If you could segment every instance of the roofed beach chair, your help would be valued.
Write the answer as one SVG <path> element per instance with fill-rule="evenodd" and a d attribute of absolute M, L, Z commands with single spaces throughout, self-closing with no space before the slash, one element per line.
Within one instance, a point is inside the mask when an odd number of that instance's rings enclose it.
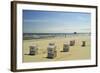
<path fill-rule="evenodd" d="M 70 41 L 70 46 L 74 46 L 75 44 L 75 40 L 71 40 L 73 41 Z"/>
<path fill-rule="evenodd" d="M 57 56 L 57 52 L 56 47 L 54 43 L 49 43 L 48 47 L 47 48 L 47 58 L 51 58 L 52 59 L 56 57 Z"/>
<path fill-rule="evenodd" d="M 39 52 L 38 51 L 37 45 L 33 45 L 28 48 L 30 48 L 29 51 L 29 55 L 35 55 Z"/>
<path fill-rule="evenodd" d="M 82 45 L 80 46 L 85 47 L 86 45 L 86 41 L 82 41 Z"/>
<path fill-rule="evenodd" d="M 69 52 L 69 47 L 68 43 L 64 43 L 63 46 L 63 52 Z"/>

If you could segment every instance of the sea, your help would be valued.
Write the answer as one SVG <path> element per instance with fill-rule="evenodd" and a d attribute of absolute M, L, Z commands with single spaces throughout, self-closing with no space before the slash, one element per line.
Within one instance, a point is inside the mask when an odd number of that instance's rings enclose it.
<path fill-rule="evenodd" d="M 79 36 L 91 36 L 91 33 L 23 33 L 23 40 L 27 40 L 36 39 L 43 39 L 50 38 L 63 37 L 70 37 L 74 36 L 72 37 Z"/>

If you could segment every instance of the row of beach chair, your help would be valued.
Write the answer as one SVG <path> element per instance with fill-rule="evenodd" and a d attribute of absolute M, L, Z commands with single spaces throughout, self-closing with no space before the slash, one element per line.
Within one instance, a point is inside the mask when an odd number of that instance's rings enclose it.
<path fill-rule="evenodd" d="M 49 43 L 48 47 L 47 48 L 47 58 L 55 58 L 57 55 L 57 51 L 55 43 Z M 75 44 L 75 40 L 71 40 L 73 41 L 70 41 L 70 44 L 66 43 L 63 44 L 63 48 L 62 52 L 69 52 L 69 46 L 74 46 Z M 33 45 L 28 48 L 30 48 L 29 51 L 29 55 L 34 55 L 38 54 L 38 49 L 37 45 Z M 86 41 L 82 41 L 82 45 L 80 46 L 85 47 L 86 45 Z"/>

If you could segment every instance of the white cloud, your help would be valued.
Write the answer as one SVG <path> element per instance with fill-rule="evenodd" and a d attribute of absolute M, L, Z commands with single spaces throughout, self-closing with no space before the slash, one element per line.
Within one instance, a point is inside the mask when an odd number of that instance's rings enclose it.
<path fill-rule="evenodd" d="M 90 32 L 91 30 L 91 28 L 89 27 L 84 27 L 86 26 L 82 27 L 77 27 L 79 26 L 71 27 L 67 27 L 64 26 L 60 27 L 48 28 L 48 29 L 44 31 L 49 32 L 61 33 L 65 33 L 76 32 Z"/>

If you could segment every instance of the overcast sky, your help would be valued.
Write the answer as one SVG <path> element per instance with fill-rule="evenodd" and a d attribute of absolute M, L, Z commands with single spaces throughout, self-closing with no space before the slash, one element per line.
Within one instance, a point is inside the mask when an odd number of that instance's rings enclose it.
<path fill-rule="evenodd" d="M 90 13 L 74 12 L 59 12 L 51 11 L 53 12 L 49 11 L 43 11 L 27 10 L 23 10 L 23 32 L 26 33 L 69 33 L 76 32 L 83 33 L 87 33 L 91 31 L 90 26 L 91 28 L 91 15 Z"/>

